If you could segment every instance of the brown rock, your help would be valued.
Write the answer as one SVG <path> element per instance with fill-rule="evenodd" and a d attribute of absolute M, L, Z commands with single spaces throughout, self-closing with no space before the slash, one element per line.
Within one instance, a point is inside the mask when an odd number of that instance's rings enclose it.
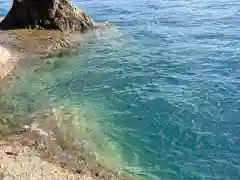
<path fill-rule="evenodd" d="M 76 31 L 85 32 L 89 29 L 94 27 L 92 19 L 79 9 L 73 5 L 71 3 L 69 0 L 14 0 L 12 7 L 8 14 L 0 24 L 0 29 L 17 29 L 26 28 L 33 29 L 31 28 L 38 29 L 52 29 L 59 30 L 65 32 L 71 32 Z"/>

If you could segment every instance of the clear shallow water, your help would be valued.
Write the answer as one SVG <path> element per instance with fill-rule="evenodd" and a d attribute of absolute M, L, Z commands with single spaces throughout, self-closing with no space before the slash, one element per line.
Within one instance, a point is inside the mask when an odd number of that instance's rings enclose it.
<path fill-rule="evenodd" d="M 101 1 L 74 1 L 97 20 L 109 20 L 117 25 L 112 28 L 97 41 L 89 42 L 85 49 L 77 55 L 63 57 L 37 70 L 32 71 L 40 65 L 32 62 L 32 69 L 24 68 L 20 72 L 23 81 L 19 84 L 14 83 L 11 90 L 4 96 L 12 103 L 17 104 L 16 114 L 22 114 L 33 111 L 45 105 L 52 104 L 78 107 L 84 111 L 88 119 L 101 125 L 104 134 L 102 138 L 108 137 L 114 143 L 104 148 L 104 152 L 117 151 L 122 158 L 115 160 L 119 165 L 138 173 L 146 180 L 165 179 L 213 179 L 234 180 L 240 178 L 240 85 L 240 49 L 240 29 L 239 25 L 240 5 L 239 1 L 217 1 L 213 0 L 205 1 L 164 1 L 150 0 L 110 1 L 105 0 Z M 0 11 L 0 15 L 6 15 L 10 2 L 0 1 L 0 5 L 5 2 Z M 109 153 L 99 153 L 104 156 Z M 91 150 L 100 150 L 95 147 Z"/>

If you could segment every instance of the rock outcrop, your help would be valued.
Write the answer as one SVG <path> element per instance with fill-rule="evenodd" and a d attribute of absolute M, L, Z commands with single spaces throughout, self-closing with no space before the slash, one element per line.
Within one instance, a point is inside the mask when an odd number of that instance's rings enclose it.
<path fill-rule="evenodd" d="M 76 31 L 85 32 L 89 29 L 94 27 L 92 19 L 83 12 L 78 8 L 71 4 L 70 0 L 13 0 L 13 4 L 8 14 L 0 24 L 0 29 L 20 29 L 24 28 L 45 29 L 50 29 L 59 30 L 63 32 L 71 32 Z"/>

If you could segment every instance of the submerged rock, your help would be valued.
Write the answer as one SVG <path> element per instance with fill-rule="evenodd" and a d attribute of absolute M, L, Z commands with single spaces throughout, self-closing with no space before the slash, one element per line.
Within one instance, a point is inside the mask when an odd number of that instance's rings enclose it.
<path fill-rule="evenodd" d="M 71 4 L 70 0 L 14 0 L 11 8 L 8 14 L 0 24 L 0 29 L 19 29 L 23 28 L 48 29 L 52 29 L 59 30 L 65 32 L 71 32 L 76 31 L 85 32 L 89 29 L 94 27 L 92 19 L 83 12 L 78 8 Z"/>

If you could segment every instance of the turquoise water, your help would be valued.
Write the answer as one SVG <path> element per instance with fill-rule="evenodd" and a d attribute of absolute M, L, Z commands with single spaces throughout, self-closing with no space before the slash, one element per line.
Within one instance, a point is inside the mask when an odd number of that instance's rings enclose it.
<path fill-rule="evenodd" d="M 95 19 L 99 21 L 107 19 L 115 24 L 96 41 L 91 41 L 75 55 L 58 58 L 49 63 L 35 62 L 29 62 L 31 68 L 23 68 L 19 71 L 22 81 L 13 83 L 9 92 L 6 97 L 10 103 L 19 104 L 13 109 L 18 114 L 24 114 L 48 105 L 77 107 L 85 112 L 87 121 L 91 124 L 97 122 L 97 129 L 102 128 L 101 132 L 96 131 L 97 137 L 109 138 L 112 143 L 102 148 L 90 147 L 90 151 L 95 150 L 101 156 L 100 160 L 108 156 L 114 157 L 116 151 L 120 157 L 110 162 L 110 164 L 118 164 L 126 170 L 137 174 L 148 180 L 178 180 L 182 179 L 191 180 L 205 179 L 210 180 L 236 180 L 240 178 L 240 61 L 240 18 L 240 2 L 235 0 L 226 0 L 218 1 L 214 0 L 176 1 L 139 0 L 95 1 L 74 1 L 79 5 Z M 0 1 L 0 15 L 5 15 L 10 5 L 8 1 Z M 95 134 L 86 139 L 96 138 Z M 103 141 L 93 140 L 96 144 Z"/>

